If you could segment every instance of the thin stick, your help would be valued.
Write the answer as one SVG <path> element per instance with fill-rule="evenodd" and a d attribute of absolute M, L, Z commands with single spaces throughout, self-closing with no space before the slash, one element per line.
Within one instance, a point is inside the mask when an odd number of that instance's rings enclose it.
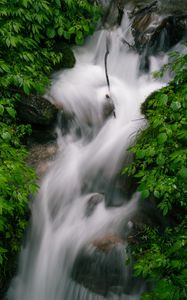
<path fill-rule="evenodd" d="M 110 83 L 108 73 L 107 65 L 107 61 L 109 53 L 110 44 L 110 40 L 109 36 L 107 36 L 106 41 L 106 51 L 104 59 L 105 67 L 105 72 L 107 84 L 109 92 L 110 92 Z"/>

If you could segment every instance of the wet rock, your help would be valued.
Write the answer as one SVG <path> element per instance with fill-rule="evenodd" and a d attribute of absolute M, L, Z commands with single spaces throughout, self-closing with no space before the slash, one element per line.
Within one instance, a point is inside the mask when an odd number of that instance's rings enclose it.
<path fill-rule="evenodd" d="M 115 115 L 115 108 L 112 98 L 108 95 L 106 95 L 104 104 L 103 105 L 103 118 L 104 120 L 108 118 L 109 116 L 114 115 Z"/>
<path fill-rule="evenodd" d="M 107 297 L 111 294 L 119 296 L 120 295 L 133 295 L 140 292 L 140 285 L 142 288 L 142 280 L 141 285 L 139 280 L 133 278 L 132 273 L 132 268 L 125 263 L 126 259 L 125 244 L 118 237 L 112 236 L 105 239 L 108 240 L 107 244 L 103 251 L 103 246 L 99 245 L 99 247 L 93 247 L 92 250 L 84 249 L 81 252 L 78 256 L 75 262 L 73 267 L 71 276 L 74 281 L 80 284 L 91 291 L 97 294 L 102 296 Z M 110 244 L 110 247 L 107 246 Z"/>
<path fill-rule="evenodd" d="M 102 252 L 108 251 L 115 247 L 119 245 L 123 245 L 124 244 L 124 240 L 122 240 L 119 236 L 115 235 L 106 235 L 108 236 L 104 236 L 102 239 L 98 239 L 94 241 L 92 242 L 94 243 L 92 243 L 94 247 L 100 251 L 104 251 Z"/>
<path fill-rule="evenodd" d="M 143 71 L 149 71 L 149 57 L 158 53 L 167 51 L 175 45 L 184 39 L 187 35 L 187 13 L 181 12 L 176 13 L 170 8 L 174 6 L 170 5 L 167 11 L 166 6 L 163 10 L 163 1 L 153 1 L 148 3 L 150 4 L 145 3 L 138 6 L 139 1 L 134 1 L 135 6 L 131 11 L 132 27 L 132 31 L 134 38 L 134 49 L 141 55 L 140 70 Z"/>
<path fill-rule="evenodd" d="M 54 160 L 58 149 L 56 144 L 54 143 L 49 143 L 47 144 L 35 144 L 30 147 L 29 152 L 28 161 L 27 159 L 28 164 L 32 166 L 36 171 L 37 174 L 39 178 L 43 177 L 46 173 L 48 168 L 53 160 Z"/>
<path fill-rule="evenodd" d="M 96 193 L 92 195 L 89 199 L 87 203 L 85 214 L 88 217 L 92 215 L 96 207 L 99 203 L 103 202 L 105 198 L 103 194 Z"/>
<path fill-rule="evenodd" d="M 17 108 L 18 114 L 18 116 L 22 122 L 26 123 L 42 125 L 45 126 L 53 123 L 53 122 L 56 118 L 58 109 L 47 100 L 42 97 L 35 95 L 30 95 L 30 96 L 22 98 L 22 100 L 19 104 Z"/>
<path fill-rule="evenodd" d="M 185 0 L 159 0 L 158 3 L 158 7 L 162 14 L 167 13 L 165 14 L 180 15 L 186 15 L 187 11 L 187 1 Z"/>
<path fill-rule="evenodd" d="M 27 136 L 25 143 L 26 144 L 28 148 L 30 148 L 34 145 L 43 145 L 52 144 L 56 142 L 57 136 L 54 126 L 43 126 L 35 124 L 32 124 L 32 131 L 31 135 Z"/>
<path fill-rule="evenodd" d="M 187 18 L 183 16 L 165 16 L 159 15 L 158 11 L 153 11 L 149 12 L 145 11 L 144 12 L 136 15 L 134 19 L 132 27 L 135 41 L 136 48 L 141 55 L 145 51 L 146 55 L 150 55 L 155 54 L 160 51 L 166 51 L 176 44 L 185 36 L 187 27 Z"/>

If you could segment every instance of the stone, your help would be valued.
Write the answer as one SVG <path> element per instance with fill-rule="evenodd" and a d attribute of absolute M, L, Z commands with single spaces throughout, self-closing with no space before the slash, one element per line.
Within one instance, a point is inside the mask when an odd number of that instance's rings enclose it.
<path fill-rule="evenodd" d="M 101 251 L 105 252 L 110 250 L 120 244 L 122 245 L 124 244 L 124 240 L 122 240 L 122 238 L 117 235 L 113 235 L 109 234 L 111 235 L 107 235 L 102 238 L 95 240 L 92 243 L 93 246 L 100 251 Z"/>
<path fill-rule="evenodd" d="M 48 101 L 41 96 L 34 95 L 30 95 L 27 97 L 25 96 L 19 103 L 17 107 L 17 111 L 19 119 L 23 122 L 26 123 L 41 125 L 46 126 L 53 123 L 56 119 L 57 113 L 58 112 L 57 108 Z"/>
<path fill-rule="evenodd" d="M 115 108 L 112 98 L 107 94 L 105 97 L 105 101 L 103 105 L 103 117 L 104 121 L 106 119 L 113 114 L 115 117 Z"/>
<path fill-rule="evenodd" d="M 144 11 L 144 12 L 136 15 L 132 25 L 135 42 L 136 48 L 140 54 L 146 51 L 148 55 L 156 54 L 158 52 L 163 51 L 167 51 L 181 40 L 186 33 L 187 25 L 187 21 L 186 17 L 182 16 L 161 16 L 158 12 L 154 11 L 150 12 Z"/>
<path fill-rule="evenodd" d="M 103 194 L 96 193 L 92 195 L 89 199 L 86 206 L 85 215 L 88 217 L 92 215 L 97 205 L 105 200 L 105 198 Z"/>
<path fill-rule="evenodd" d="M 28 156 L 27 163 L 35 169 L 37 174 L 39 178 L 42 178 L 46 173 L 51 163 L 54 159 L 56 155 L 58 147 L 57 148 L 57 144 L 53 143 L 48 143 L 46 144 L 34 144 L 30 147 Z"/>
<path fill-rule="evenodd" d="M 143 284 L 141 279 L 135 279 L 132 275 L 132 267 L 124 263 L 127 258 L 126 253 L 126 246 L 123 240 L 119 236 L 115 235 L 111 235 L 105 237 L 99 241 L 92 242 L 96 244 L 92 247 L 92 251 L 88 250 L 85 248 L 81 250 L 75 261 L 74 265 L 72 269 L 71 277 L 75 282 L 79 284 L 98 295 L 101 295 L 109 299 L 111 294 L 114 295 L 114 299 L 119 299 L 119 296 L 126 295 L 130 296 L 140 292 L 140 288 Z"/>

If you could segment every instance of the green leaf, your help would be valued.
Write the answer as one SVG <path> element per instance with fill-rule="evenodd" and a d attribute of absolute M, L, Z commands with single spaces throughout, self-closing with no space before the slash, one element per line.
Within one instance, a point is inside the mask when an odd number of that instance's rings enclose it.
<path fill-rule="evenodd" d="M 70 27 L 69 31 L 68 29 L 69 34 L 72 34 L 76 32 L 76 28 L 74 27 Z"/>
<path fill-rule="evenodd" d="M 11 140 L 11 136 L 9 132 L 3 132 L 1 135 L 2 138 L 6 141 L 10 141 Z"/>
<path fill-rule="evenodd" d="M 30 93 L 30 88 L 28 84 L 24 83 L 23 85 L 23 89 L 25 93 L 25 94 L 29 95 Z"/>
<path fill-rule="evenodd" d="M 164 144 L 167 140 L 167 134 L 165 133 L 160 133 L 157 138 L 159 144 Z"/>
<path fill-rule="evenodd" d="M 69 32 L 65 31 L 64 31 L 63 35 L 66 39 L 70 39 L 70 35 L 71 36 Z"/>
<path fill-rule="evenodd" d="M 4 112 L 4 108 L 3 105 L 0 105 L 0 115 L 2 116 Z"/>
<path fill-rule="evenodd" d="M 86 23 L 83 27 L 85 32 L 88 33 L 89 33 L 89 29 L 90 30 L 88 25 Z"/>
<path fill-rule="evenodd" d="M 139 159 L 141 159 L 145 157 L 145 151 L 143 150 L 138 150 L 136 153 L 136 157 Z"/>
<path fill-rule="evenodd" d="M 160 194 L 159 191 L 155 190 L 154 192 L 154 196 L 157 198 L 160 198 Z"/>
<path fill-rule="evenodd" d="M 64 28 L 62 27 L 60 27 L 57 32 L 58 32 L 58 35 L 61 36 L 64 34 Z"/>
<path fill-rule="evenodd" d="M 47 31 L 47 36 L 50 38 L 54 38 L 56 34 L 55 30 L 51 27 L 52 28 L 48 28 Z"/>
<path fill-rule="evenodd" d="M 13 118 L 15 118 L 16 114 L 16 112 L 13 108 L 9 107 L 6 108 L 6 109 L 9 115 Z"/>
<path fill-rule="evenodd" d="M 149 190 L 143 190 L 141 193 L 142 198 L 144 199 L 148 198 L 150 194 Z"/>
<path fill-rule="evenodd" d="M 160 165 L 164 165 L 165 161 L 165 158 L 163 154 L 159 154 L 156 160 L 157 164 Z"/>
<path fill-rule="evenodd" d="M 83 42 L 83 35 L 81 31 L 79 31 L 76 33 L 76 37 L 75 40 L 78 45 L 81 45 Z"/>
<path fill-rule="evenodd" d="M 161 94 L 159 97 L 159 105 L 161 106 L 165 106 L 167 104 L 168 100 L 168 96 L 165 94 Z"/>
<path fill-rule="evenodd" d="M 181 107 L 181 103 L 179 102 L 172 102 L 171 107 L 173 111 L 176 111 L 180 109 Z"/>
<path fill-rule="evenodd" d="M 185 167 L 184 167 L 179 171 L 178 175 L 179 173 L 179 177 L 180 176 L 183 178 L 187 179 L 187 168 Z"/>

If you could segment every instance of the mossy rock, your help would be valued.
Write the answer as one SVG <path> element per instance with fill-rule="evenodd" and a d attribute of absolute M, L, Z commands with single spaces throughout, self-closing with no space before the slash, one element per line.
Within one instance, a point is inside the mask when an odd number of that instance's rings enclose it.
<path fill-rule="evenodd" d="M 23 122 L 26 123 L 36 124 L 46 126 L 52 124 L 55 119 L 56 119 L 57 113 L 58 111 L 54 105 L 53 105 L 47 100 L 40 96 L 35 95 L 31 95 L 27 97 L 24 97 L 18 105 L 17 107 L 17 111 L 19 119 Z"/>

